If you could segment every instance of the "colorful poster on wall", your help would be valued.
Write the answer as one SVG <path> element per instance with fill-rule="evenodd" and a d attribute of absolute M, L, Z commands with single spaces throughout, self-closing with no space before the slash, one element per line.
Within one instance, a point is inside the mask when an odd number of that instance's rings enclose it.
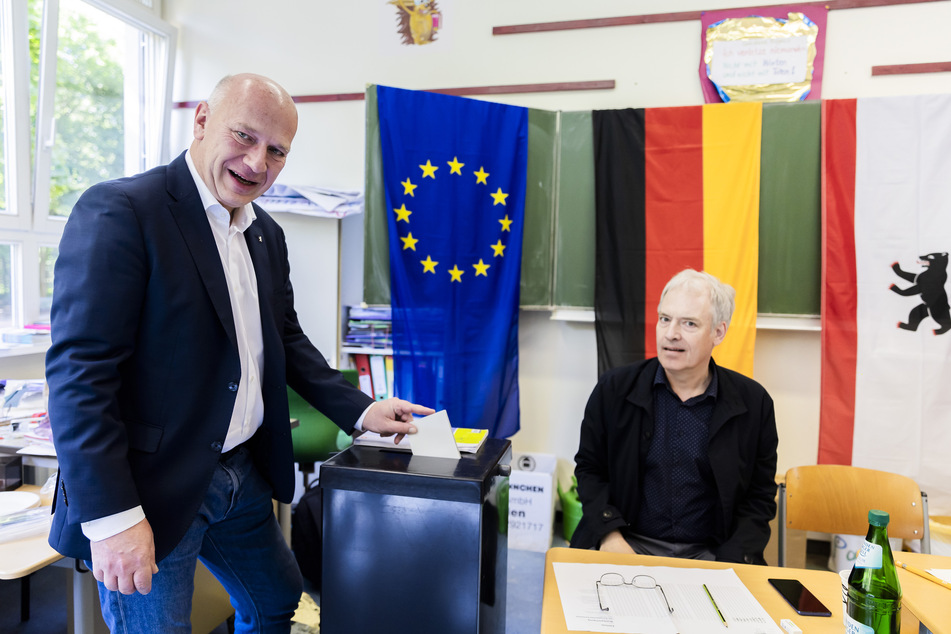
<path fill-rule="evenodd" d="M 804 5 L 788 5 L 772 7 L 704 12 L 701 21 L 701 57 L 699 71 L 702 90 L 707 103 L 730 102 L 790 102 L 820 98 L 827 8 Z"/>

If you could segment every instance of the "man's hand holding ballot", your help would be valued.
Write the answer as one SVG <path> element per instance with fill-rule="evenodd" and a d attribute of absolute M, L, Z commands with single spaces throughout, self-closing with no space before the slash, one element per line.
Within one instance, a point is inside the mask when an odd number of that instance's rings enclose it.
<path fill-rule="evenodd" d="M 368 409 L 362 423 L 363 430 L 374 431 L 385 437 L 396 434 L 395 443 L 399 443 L 405 435 L 416 433 L 417 429 L 412 423 L 414 414 L 424 416 L 433 414 L 435 410 L 403 400 L 396 398 L 392 398 L 375 402 Z"/>

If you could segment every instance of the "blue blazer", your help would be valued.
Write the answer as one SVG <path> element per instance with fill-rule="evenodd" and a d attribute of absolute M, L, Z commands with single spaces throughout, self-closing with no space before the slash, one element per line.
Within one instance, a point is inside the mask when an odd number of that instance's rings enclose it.
<path fill-rule="evenodd" d="M 215 242 L 200 196 L 182 154 L 169 164 L 133 177 L 97 184 L 81 196 L 65 226 L 56 263 L 52 315 L 52 344 L 46 359 L 50 417 L 60 469 L 49 543 L 63 555 L 89 560 L 91 551 L 79 524 L 142 505 L 154 533 L 157 561 L 165 557 L 180 541 L 199 508 L 222 449 L 234 405 L 240 368 L 228 288 Z M 265 407 L 263 425 L 249 442 L 257 466 L 280 502 L 291 502 L 295 485 L 286 386 L 290 386 L 349 433 L 371 400 L 329 365 L 301 330 L 294 307 L 285 239 L 281 227 L 256 205 L 257 219 L 245 233 L 258 284 L 264 349 L 261 383 Z"/>

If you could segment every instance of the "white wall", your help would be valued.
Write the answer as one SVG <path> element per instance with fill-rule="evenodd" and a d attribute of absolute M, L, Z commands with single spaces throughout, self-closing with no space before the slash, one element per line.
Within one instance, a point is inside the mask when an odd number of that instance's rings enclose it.
<path fill-rule="evenodd" d="M 745 6 L 742 2 L 704 0 L 675 2 L 638 0 L 605 0 L 582 3 L 564 0 L 481 1 L 440 0 L 445 26 L 437 43 L 423 47 L 395 47 L 395 9 L 384 0 L 319 1 L 276 0 L 250 5 L 229 0 L 165 0 L 165 17 L 179 28 L 174 101 L 201 100 L 221 75 L 245 70 L 270 75 L 295 95 L 362 92 L 369 82 L 414 89 L 615 79 L 615 90 L 501 96 L 499 102 L 556 110 L 687 105 L 703 103 L 697 72 L 700 52 L 699 21 L 493 37 L 491 27 L 526 23 Z M 829 12 L 823 96 L 829 98 L 951 92 L 951 73 L 871 78 L 872 65 L 951 60 L 951 43 L 945 27 L 951 20 L 951 1 L 922 4 Z M 593 325 L 550 320 L 548 313 L 522 312 L 520 329 L 522 430 L 513 439 L 516 451 L 549 452 L 560 457 L 562 478 L 570 474 L 584 404 L 597 376 Z M 819 333 L 761 330 L 758 339 L 755 374 L 775 398 L 780 432 L 779 469 L 815 461 L 819 410 Z M 364 104 L 359 102 L 300 104 L 301 124 L 282 182 L 363 189 Z M 337 293 L 326 285 L 337 221 L 281 217 L 291 237 L 292 271 L 302 321 L 328 356 L 336 339 Z M 189 142 L 191 111 L 173 112 L 172 154 Z M 340 253 L 345 266 L 352 262 L 349 248 Z M 353 295 L 351 279 L 342 294 Z"/>

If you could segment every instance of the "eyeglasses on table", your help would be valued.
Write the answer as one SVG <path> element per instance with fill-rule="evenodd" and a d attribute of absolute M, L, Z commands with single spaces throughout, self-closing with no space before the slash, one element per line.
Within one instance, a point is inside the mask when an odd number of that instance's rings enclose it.
<path fill-rule="evenodd" d="M 634 576 L 630 583 L 625 581 L 623 575 L 616 573 L 604 573 L 596 583 L 596 587 L 598 596 L 600 609 L 603 611 L 609 611 L 609 608 L 605 606 L 601 597 L 601 587 L 605 586 L 609 587 L 628 586 L 635 588 L 648 590 L 659 589 L 663 597 L 669 613 L 674 611 L 670 604 L 662 587 L 658 584 L 654 578 L 648 575 L 640 575 Z"/>

